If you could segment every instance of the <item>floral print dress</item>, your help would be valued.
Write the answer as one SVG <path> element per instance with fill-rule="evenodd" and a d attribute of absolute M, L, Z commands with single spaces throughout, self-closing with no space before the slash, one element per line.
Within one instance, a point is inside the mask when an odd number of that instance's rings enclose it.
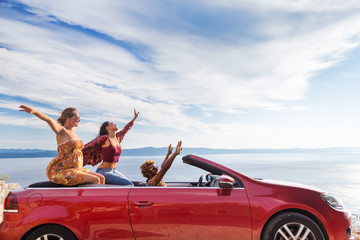
<path fill-rule="evenodd" d="M 46 171 L 48 179 L 52 182 L 58 184 L 69 186 L 77 185 L 84 177 L 89 171 L 89 170 L 83 167 L 83 153 L 82 155 L 83 142 L 79 139 L 72 139 L 70 140 L 58 145 L 58 155 L 53 159 L 49 163 Z"/>

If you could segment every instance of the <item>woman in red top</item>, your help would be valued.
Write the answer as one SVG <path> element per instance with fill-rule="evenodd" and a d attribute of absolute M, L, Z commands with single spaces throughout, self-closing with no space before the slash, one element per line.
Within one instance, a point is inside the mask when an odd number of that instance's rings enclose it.
<path fill-rule="evenodd" d="M 96 172 L 104 176 L 106 184 L 126 185 L 133 185 L 133 183 L 122 174 L 116 170 L 116 165 L 118 161 L 122 151 L 120 144 L 122 141 L 126 133 L 130 130 L 139 114 L 134 108 L 134 117 L 121 131 L 117 132 L 118 130 L 117 126 L 112 122 L 107 121 L 103 123 L 100 129 L 98 137 L 93 140 L 85 145 L 83 150 L 84 158 L 84 165 L 89 164 L 94 166 L 101 162 L 100 166 L 97 168 Z"/>

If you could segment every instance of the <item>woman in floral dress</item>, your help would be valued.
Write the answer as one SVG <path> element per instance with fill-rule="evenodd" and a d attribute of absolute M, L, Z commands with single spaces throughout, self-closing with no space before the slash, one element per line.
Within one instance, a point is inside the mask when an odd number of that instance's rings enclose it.
<path fill-rule="evenodd" d="M 89 183 L 104 184 L 105 181 L 103 175 L 91 171 L 83 167 L 83 157 L 82 152 L 83 144 L 81 140 L 75 132 L 75 127 L 77 127 L 80 119 L 77 109 L 73 108 L 67 108 L 62 111 L 60 116 L 56 121 L 45 114 L 24 105 L 20 105 L 21 111 L 33 114 L 43 121 L 47 122 L 56 135 L 57 147 L 58 155 L 48 163 L 46 171 L 47 176 L 51 182 L 67 186 L 71 186 L 80 184 Z"/>

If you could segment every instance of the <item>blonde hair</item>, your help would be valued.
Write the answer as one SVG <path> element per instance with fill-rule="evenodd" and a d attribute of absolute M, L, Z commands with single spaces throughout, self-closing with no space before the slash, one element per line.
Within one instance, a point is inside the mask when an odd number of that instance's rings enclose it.
<path fill-rule="evenodd" d="M 57 120 L 57 122 L 61 124 L 63 126 L 65 125 L 66 119 L 73 117 L 75 115 L 74 112 L 77 112 L 77 109 L 72 107 L 68 107 L 70 108 L 67 108 L 62 111 L 60 116 Z"/>
<path fill-rule="evenodd" d="M 153 163 L 155 166 L 155 162 L 151 160 L 148 160 L 144 162 L 140 167 L 142 175 L 146 178 L 150 178 L 151 177 L 150 168 L 150 167 Z"/>

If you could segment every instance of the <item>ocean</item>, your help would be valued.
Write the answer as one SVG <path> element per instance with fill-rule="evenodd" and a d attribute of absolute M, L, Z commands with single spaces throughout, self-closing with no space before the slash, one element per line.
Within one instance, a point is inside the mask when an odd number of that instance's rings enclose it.
<path fill-rule="evenodd" d="M 350 212 L 360 214 L 360 152 L 333 152 L 331 153 L 272 153 L 230 154 L 222 154 L 202 155 L 200 156 L 222 164 L 238 171 L 250 177 L 285 181 L 299 183 L 314 186 L 336 195 L 344 202 L 345 206 Z M 51 158 L 0 158 L 0 175 L 6 174 L 9 176 L 8 183 L 19 183 L 21 187 L 26 187 L 33 182 L 47 181 L 45 173 L 46 167 Z M 165 156 L 121 156 L 116 169 L 127 176 L 130 180 L 141 181 L 145 180 L 141 175 L 139 167 L 143 161 L 152 159 L 160 166 Z M 206 175 L 206 173 L 200 170 L 182 163 L 182 154 L 175 159 L 173 165 L 164 178 L 165 181 L 197 181 L 200 175 Z M 87 166 L 88 169 L 95 171 L 95 167 Z"/>

